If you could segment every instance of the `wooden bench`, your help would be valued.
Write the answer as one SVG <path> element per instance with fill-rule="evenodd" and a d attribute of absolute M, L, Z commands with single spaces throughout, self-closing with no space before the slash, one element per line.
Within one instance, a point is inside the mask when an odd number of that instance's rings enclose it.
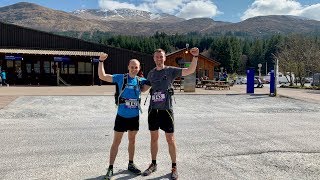
<path fill-rule="evenodd" d="M 230 85 L 228 84 L 222 84 L 218 85 L 219 90 L 222 89 L 226 89 L 230 90 Z"/>
<path fill-rule="evenodd" d="M 230 85 L 228 84 L 219 84 L 213 83 L 209 83 L 205 85 L 205 89 L 207 90 L 216 89 L 220 90 L 229 89 L 230 91 Z"/>
<path fill-rule="evenodd" d="M 205 86 L 206 91 L 207 90 L 215 89 L 219 86 L 217 84 L 211 83 L 207 83 Z"/>

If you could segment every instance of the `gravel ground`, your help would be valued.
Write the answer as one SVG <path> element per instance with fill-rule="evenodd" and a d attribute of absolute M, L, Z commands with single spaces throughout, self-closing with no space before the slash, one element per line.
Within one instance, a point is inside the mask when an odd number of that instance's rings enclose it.
<path fill-rule="evenodd" d="M 180 174 L 180 179 L 256 179 L 320 179 L 320 109 L 319 104 L 284 98 L 272 98 L 265 95 L 175 95 L 176 104 L 174 104 L 176 131 L 176 137 L 178 149 L 178 170 Z M 0 110 L 0 179 L 102 179 L 106 171 L 109 151 L 112 141 L 114 120 L 116 111 L 113 96 L 24 96 L 17 99 L 7 106 Z M 133 176 L 126 170 L 128 158 L 127 151 L 127 139 L 125 133 L 115 164 L 115 179 L 169 179 L 171 164 L 163 132 L 161 132 L 159 144 L 158 165 L 158 171 L 147 177 Z M 140 130 L 137 137 L 135 163 L 144 171 L 150 162 L 149 133 L 147 129 L 147 104 L 141 117 Z"/>

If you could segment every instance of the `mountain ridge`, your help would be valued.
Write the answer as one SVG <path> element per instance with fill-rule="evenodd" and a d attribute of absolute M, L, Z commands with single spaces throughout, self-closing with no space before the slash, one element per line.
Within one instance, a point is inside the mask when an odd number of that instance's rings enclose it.
<path fill-rule="evenodd" d="M 9 6 L 0 7 L 0 21 L 34 29 L 52 32 L 66 32 L 70 31 L 83 32 L 92 32 L 97 31 L 108 32 L 113 34 L 149 36 L 159 32 L 163 32 L 167 34 L 185 34 L 193 32 L 197 32 L 203 34 L 224 34 L 229 33 L 238 34 L 245 34 L 249 36 L 262 36 L 274 34 L 303 33 L 320 33 L 320 21 L 313 20 L 301 17 L 281 15 L 259 16 L 248 19 L 237 23 L 233 23 L 220 21 L 215 21 L 210 18 L 196 18 L 187 20 L 167 14 L 154 14 L 150 12 L 130 9 L 119 9 L 112 11 L 93 9 L 86 9 L 74 11 L 69 13 L 44 7 L 36 4 L 24 2 L 20 2 Z"/>

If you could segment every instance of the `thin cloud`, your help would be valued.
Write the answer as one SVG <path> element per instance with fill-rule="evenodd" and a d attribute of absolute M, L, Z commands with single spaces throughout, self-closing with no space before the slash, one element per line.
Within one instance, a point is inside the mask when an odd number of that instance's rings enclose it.
<path fill-rule="evenodd" d="M 187 19 L 205 17 L 209 17 L 211 18 L 219 14 L 221 14 L 221 12 L 219 12 L 217 7 L 213 2 L 209 1 L 205 1 L 198 0 L 200 1 L 191 1 L 181 8 L 180 13 L 179 11 L 176 15 L 179 17 Z"/>
<path fill-rule="evenodd" d="M 175 14 L 180 9 L 183 4 L 185 0 L 174 0 L 176 1 L 168 0 L 144 0 L 141 4 L 137 5 L 140 7 L 140 10 L 142 6 L 144 9 L 144 10 L 155 13 L 162 13 Z"/>
<path fill-rule="evenodd" d="M 138 9 L 138 7 L 133 4 L 124 2 L 124 3 L 112 0 L 99 0 L 99 6 L 101 9 L 112 10 L 123 8 L 136 9 Z"/>
<path fill-rule="evenodd" d="M 320 8 L 320 3 L 316 4 L 307 6 L 303 6 L 298 2 L 294 0 L 255 0 L 250 7 L 246 10 L 240 20 L 244 20 L 253 17 L 257 16 L 274 15 L 288 15 L 301 16 L 306 17 L 312 19 L 320 20 Z"/>
<path fill-rule="evenodd" d="M 101 9 L 114 10 L 114 9 L 125 8 L 142 10 L 147 11 L 154 13 L 166 13 L 170 14 L 175 15 L 182 18 L 188 19 L 200 17 L 209 17 L 211 18 L 221 13 L 213 2 L 209 0 L 173 0 L 175 1 L 169 0 L 145 0 L 138 4 L 134 4 L 126 2 L 121 2 L 118 0 L 99 0 L 99 5 Z"/>
<path fill-rule="evenodd" d="M 316 4 L 315 4 L 307 7 L 303 9 L 300 15 L 304 17 L 311 18 L 309 19 L 314 19 L 320 21 L 320 3 Z"/>

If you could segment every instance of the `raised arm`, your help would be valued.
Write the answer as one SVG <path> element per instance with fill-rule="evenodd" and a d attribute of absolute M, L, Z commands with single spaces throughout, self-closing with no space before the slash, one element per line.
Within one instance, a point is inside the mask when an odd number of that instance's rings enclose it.
<path fill-rule="evenodd" d="M 104 61 L 107 59 L 108 55 L 109 54 L 104 53 L 100 55 L 99 59 L 98 74 L 100 79 L 104 81 L 111 82 L 113 82 L 112 75 L 110 74 L 106 74 L 105 72 L 104 65 Z"/>
<path fill-rule="evenodd" d="M 197 64 L 199 53 L 199 49 L 195 47 L 193 48 L 192 49 L 191 47 L 190 52 L 193 56 L 192 61 L 189 67 L 187 68 L 183 68 L 182 71 L 182 76 L 186 76 L 191 74 L 195 72 Z"/>

